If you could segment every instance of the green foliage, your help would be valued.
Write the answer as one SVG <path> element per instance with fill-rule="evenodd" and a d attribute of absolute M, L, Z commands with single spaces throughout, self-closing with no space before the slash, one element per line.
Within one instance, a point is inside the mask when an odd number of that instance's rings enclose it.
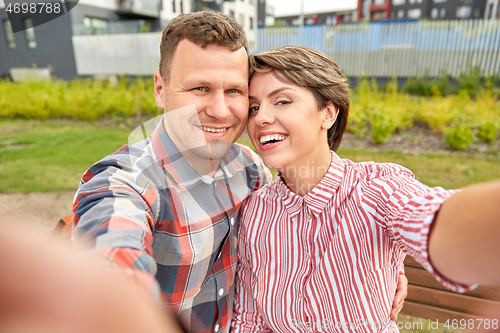
<path fill-rule="evenodd" d="M 368 133 L 373 143 L 382 143 L 389 139 L 393 132 L 410 127 L 415 120 L 424 123 L 437 132 L 444 133 L 445 140 L 452 148 L 461 150 L 466 149 L 476 140 L 491 143 L 497 139 L 500 128 L 500 102 L 494 86 L 493 79 L 487 78 L 484 86 L 475 92 L 475 98 L 470 97 L 470 89 L 460 89 L 457 94 L 443 96 L 444 84 L 440 86 L 435 80 L 429 85 L 430 97 L 416 97 L 404 92 L 398 92 L 398 86 L 395 77 L 387 86 L 386 91 L 380 91 L 375 82 L 369 82 L 366 78 L 360 81 L 352 96 L 351 110 L 349 118 L 348 130 L 352 131 L 359 137 L 365 137 Z"/>
<path fill-rule="evenodd" d="M 461 89 L 466 90 L 470 96 L 475 96 L 477 92 L 481 89 L 481 78 L 480 71 L 479 67 L 473 67 L 468 73 L 464 74 L 463 74 L 457 79 L 461 86 Z"/>
<path fill-rule="evenodd" d="M 458 123 L 449 127 L 445 134 L 445 140 L 448 145 L 452 148 L 458 150 L 462 150 L 466 149 L 473 143 L 474 139 L 474 134 L 471 128 L 466 125 L 467 124 L 462 123 Z"/>
<path fill-rule="evenodd" d="M 5 80 L 0 81 L 0 118 L 23 119 L 71 119 L 92 121 L 106 117 L 129 117 L 133 115 L 139 116 L 143 113 L 154 115 L 161 114 L 161 110 L 156 107 L 153 94 L 153 80 L 145 82 L 141 78 L 133 81 L 121 78 L 115 86 L 107 80 L 97 79 L 79 79 L 68 82 L 62 81 L 35 81 L 15 83 Z"/>

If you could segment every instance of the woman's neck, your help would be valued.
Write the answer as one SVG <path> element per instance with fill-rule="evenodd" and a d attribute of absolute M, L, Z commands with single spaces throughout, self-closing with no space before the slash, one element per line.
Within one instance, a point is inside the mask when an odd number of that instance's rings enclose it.
<path fill-rule="evenodd" d="M 284 182 L 291 191 L 300 196 L 304 196 L 309 192 L 320 182 L 327 172 L 331 164 L 332 156 L 329 148 L 328 151 L 324 151 L 316 159 L 305 159 L 300 165 L 288 166 L 280 170 Z"/>

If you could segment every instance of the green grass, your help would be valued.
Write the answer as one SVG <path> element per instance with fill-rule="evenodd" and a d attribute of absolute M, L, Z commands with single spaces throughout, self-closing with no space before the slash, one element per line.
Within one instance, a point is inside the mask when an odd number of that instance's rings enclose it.
<path fill-rule="evenodd" d="M 112 121 L 91 122 L 50 120 L 43 121 L 27 120 L 0 120 L 0 193 L 61 191 L 68 190 L 76 190 L 82 173 L 95 162 L 114 151 L 126 143 L 132 128 Z M 391 162 L 400 164 L 412 170 L 420 181 L 430 186 L 442 186 L 446 188 L 458 188 L 474 183 L 498 178 L 500 174 L 500 157 L 457 154 L 438 154 L 430 153 L 418 155 L 407 154 L 397 151 L 388 151 L 376 152 L 365 149 L 341 148 L 338 153 L 342 157 L 357 161 Z M 241 140 L 245 144 L 249 144 L 250 140 Z"/>
<path fill-rule="evenodd" d="M 95 123 L 68 121 L 37 121 L 15 120 L 0 120 L 0 193 L 31 192 L 41 192 L 71 190 L 76 190 L 82 173 L 95 162 L 117 149 L 127 142 L 127 138 L 130 133 L 129 129 L 114 125 L 110 127 L 101 123 Z"/>

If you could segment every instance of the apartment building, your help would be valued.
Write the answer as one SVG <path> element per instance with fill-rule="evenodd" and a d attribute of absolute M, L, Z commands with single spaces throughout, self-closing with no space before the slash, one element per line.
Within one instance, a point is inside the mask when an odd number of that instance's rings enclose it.
<path fill-rule="evenodd" d="M 230 1 L 214 0 L 210 1 L 204 0 L 79 0 L 77 4 L 67 13 L 49 22 L 39 25 L 34 24 L 29 14 L 19 18 L 20 22 L 11 24 L 5 8 L 4 2 L 0 0 L 0 60 L 0 77 L 9 76 L 11 68 L 21 68 L 25 67 L 50 68 L 53 76 L 64 79 L 73 79 L 77 74 L 72 38 L 76 35 L 92 35 L 149 32 L 161 31 L 171 19 L 179 14 L 202 10 L 220 11 L 235 18 L 244 26 L 251 49 L 256 47 L 257 13 L 257 0 L 234 0 Z M 13 33 L 12 24 L 22 24 L 25 30 Z"/>
<path fill-rule="evenodd" d="M 498 17 L 497 9 L 498 7 L 498 0 L 493 1 L 481 0 L 392 0 L 390 19 L 417 19 L 446 20 L 475 19 L 491 18 Z"/>

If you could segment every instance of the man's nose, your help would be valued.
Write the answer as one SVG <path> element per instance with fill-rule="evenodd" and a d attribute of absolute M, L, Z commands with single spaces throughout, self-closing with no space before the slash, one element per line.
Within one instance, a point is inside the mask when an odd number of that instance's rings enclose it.
<path fill-rule="evenodd" d="M 229 106 L 227 98 L 223 91 L 214 93 L 207 106 L 205 113 L 209 116 L 215 118 L 219 120 L 224 120 L 228 118 L 231 112 Z"/>

